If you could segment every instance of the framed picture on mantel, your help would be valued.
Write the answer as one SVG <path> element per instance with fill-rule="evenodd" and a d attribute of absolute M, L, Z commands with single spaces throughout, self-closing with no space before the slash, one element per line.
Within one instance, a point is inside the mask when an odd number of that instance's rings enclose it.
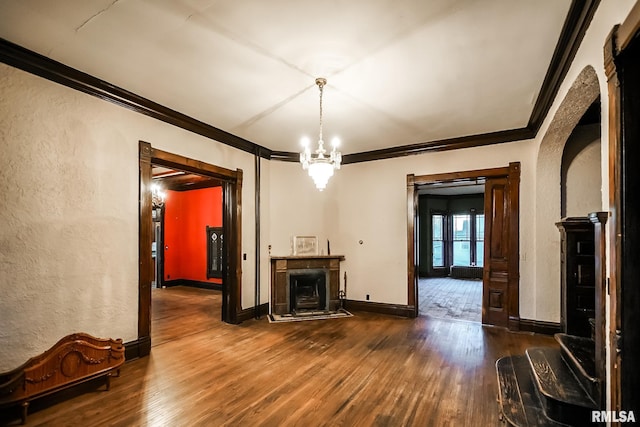
<path fill-rule="evenodd" d="M 294 256 L 305 256 L 318 255 L 318 241 L 316 236 L 294 236 L 292 239 L 292 251 Z"/>

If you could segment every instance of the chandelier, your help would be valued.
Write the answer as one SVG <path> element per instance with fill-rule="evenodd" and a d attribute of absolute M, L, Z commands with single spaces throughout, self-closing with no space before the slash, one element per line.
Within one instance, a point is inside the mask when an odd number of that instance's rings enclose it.
<path fill-rule="evenodd" d="M 151 186 L 152 203 L 152 207 L 156 208 L 158 207 L 162 207 L 164 204 L 166 197 L 165 193 L 162 190 L 159 184 L 155 183 L 152 183 Z"/>
<path fill-rule="evenodd" d="M 326 78 L 318 78 L 314 81 L 318 87 L 320 92 L 319 127 L 319 133 L 318 148 L 312 153 L 309 146 L 309 138 L 303 138 L 302 143 L 304 148 L 300 155 L 300 161 L 304 170 L 307 170 L 309 175 L 313 179 L 316 186 L 321 192 L 324 189 L 335 170 L 340 168 L 342 157 L 341 153 L 336 149 L 339 144 L 339 139 L 335 137 L 332 141 L 332 150 L 328 154 L 324 147 L 323 134 L 323 89 L 326 84 Z"/>

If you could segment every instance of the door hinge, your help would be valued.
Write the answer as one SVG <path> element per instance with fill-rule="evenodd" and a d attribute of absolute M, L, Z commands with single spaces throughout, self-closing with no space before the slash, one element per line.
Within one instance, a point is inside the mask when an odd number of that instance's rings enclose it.
<path fill-rule="evenodd" d="M 622 330 L 616 329 L 615 334 L 615 349 L 617 354 L 620 354 L 622 351 L 623 339 L 621 331 Z"/>

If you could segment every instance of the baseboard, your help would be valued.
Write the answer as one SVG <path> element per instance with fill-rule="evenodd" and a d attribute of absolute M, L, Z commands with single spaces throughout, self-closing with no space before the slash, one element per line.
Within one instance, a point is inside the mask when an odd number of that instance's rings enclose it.
<path fill-rule="evenodd" d="M 509 331 L 511 331 L 516 332 L 521 330 L 521 320 L 519 317 L 513 316 L 509 316 L 508 320 L 508 324 L 507 326 Z"/>
<path fill-rule="evenodd" d="M 415 318 L 415 308 L 407 305 L 400 305 L 365 301 L 351 300 L 346 300 L 346 304 L 345 306 L 347 310 L 362 311 L 371 312 L 381 314 L 412 318 Z"/>
<path fill-rule="evenodd" d="M 142 337 L 134 341 L 124 343 L 125 351 L 125 360 L 128 361 L 147 356 L 150 354 L 151 346 L 151 340 L 149 336 L 145 337 Z"/>
<path fill-rule="evenodd" d="M 250 308 L 244 309 L 237 313 L 237 317 L 238 323 L 248 320 L 253 319 L 256 315 L 256 311 L 254 306 Z M 258 315 L 263 316 L 267 315 L 269 307 L 268 303 L 264 303 L 258 306 Z"/>
<path fill-rule="evenodd" d="M 185 279 L 177 279 L 173 280 L 168 280 L 163 282 L 163 286 L 167 287 L 182 286 L 194 287 L 198 288 L 207 289 L 218 290 L 222 291 L 222 284 L 200 281 Z"/>
<path fill-rule="evenodd" d="M 532 332 L 537 333 L 549 335 L 553 335 L 562 332 L 560 323 L 542 321 L 527 319 L 520 319 L 520 331 Z"/>

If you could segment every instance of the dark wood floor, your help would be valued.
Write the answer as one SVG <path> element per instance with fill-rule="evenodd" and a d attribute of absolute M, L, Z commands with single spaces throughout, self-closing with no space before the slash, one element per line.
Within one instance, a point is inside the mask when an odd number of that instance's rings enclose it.
<path fill-rule="evenodd" d="M 478 323 L 442 320 L 429 317 L 409 319 L 358 312 L 352 318 L 273 324 L 265 319 L 248 321 L 236 326 L 220 323 L 219 292 L 178 287 L 153 291 L 153 346 L 151 356 L 126 363 L 120 377 L 112 380 L 111 390 L 94 389 L 51 406 L 34 403 L 27 425 L 84 426 L 88 425 L 229 426 L 499 426 L 496 398 L 497 388 L 494 360 L 504 355 L 522 354 L 527 346 L 554 345 L 552 337 L 520 333 L 510 333 L 500 328 L 483 327 Z"/>

